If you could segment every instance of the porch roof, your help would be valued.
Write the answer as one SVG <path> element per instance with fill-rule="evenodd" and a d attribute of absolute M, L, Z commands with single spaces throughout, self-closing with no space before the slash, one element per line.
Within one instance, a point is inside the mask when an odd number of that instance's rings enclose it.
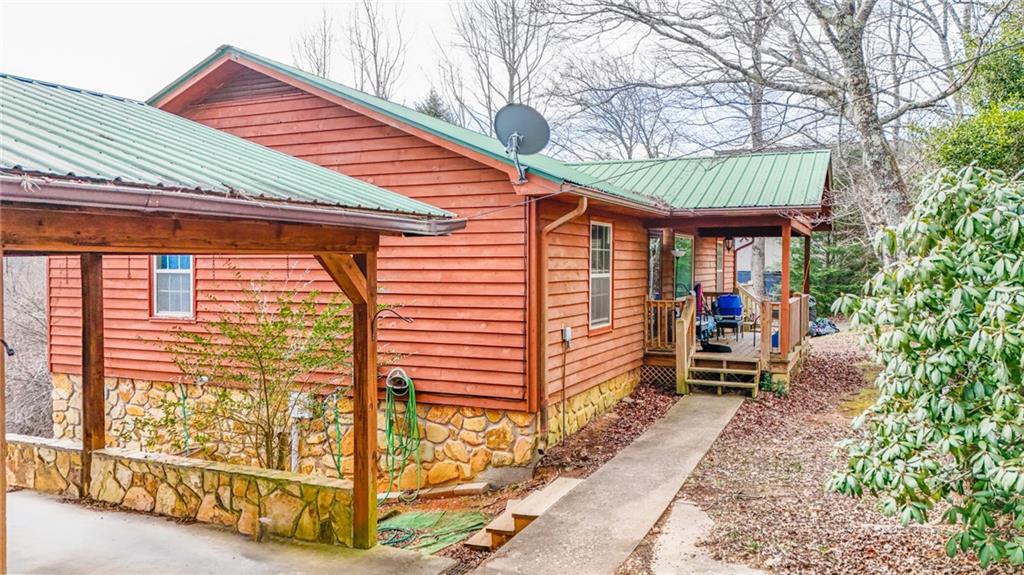
<path fill-rule="evenodd" d="M 203 125 L 133 100 L 0 73 L 0 112 L 5 120 L 0 128 L 0 196 L 6 201 L 76 205 L 94 208 L 128 209 L 319 224 L 379 231 L 433 235 L 461 229 L 466 223 L 444 210 Z"/>
<path fill-rule="evenodd" d="M 819 209 L 826 203 L 825 192 L 830 184 L 831 159 L 829 149 L 748 153 L 707 157 L 585 162 L 570 164 L 578 170 L 600 180 L 664 201 L 674 211 L 749 208 Z"/>

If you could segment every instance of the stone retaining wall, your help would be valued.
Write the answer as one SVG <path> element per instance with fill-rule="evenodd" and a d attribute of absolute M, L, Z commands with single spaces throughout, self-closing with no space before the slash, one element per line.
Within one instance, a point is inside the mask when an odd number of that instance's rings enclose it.
<path fill-rule="evenodd" d="M 254 468 L 167 455 L 109 448 L 94 452 L 90 497 L 135 510 L 225 526 L 249 536 L 259 532 L 261 518 L 266 518 L 268 532 L 272 535 L 305 541 L 352 546 L 352 485 L 349 481 Z"/>
<path fill-rule="evenodd" d="M 403 489 L 469 481 L 489 468 L 530 464 L 534 460 L 538 443 L 536 415 L 525 412 L 439 405 L 417 405 L 417 415 L 421 432 L 420 472 L 413 463 L 395 472 L 395 488 Z M 178 396 L 173 384 L 120 378 L 106 378 L 107 444 L 137 450 L 171 450 L 170 442 L 144 446 L 128 432 L 140 418 L 160 418 L 161 403 Z M 639 380 L 638 368 L 568 398 L 566 424 L 571 435 L 593 418 L 607 410 L 631 392 Z M 338 477 L 335 459 L 340 440 L 334 426 L 322 420 L 300 421 L 299 472 L 329 477 Z M 56 373 L 53 377 L 53 417 L 55 438 L 81 439 L 81 406 L 80 377 Z M 209 460 L 249 466 L 256 464 L 254 455 L 237 447 L 237 442 L 215 442 L 210 448 L 196 455 Z M 352 405 L 344 400 L 340 407 L 341 416 L 340 443 L 342 476 L 348 478 L 353 471 Z M 556 401 L 548 408 L 549 445 L 562 438 L 561 403 Z M 217 389 L 213 386 L 187 385 L 188 402 L 201 401 Z M 378 412 L 378 441 L 381 451 L 385 449 L 384 412 Z M 389 488 L 386 472 L 381 480 L 381 491 Z"/>
<path fill-rule="evenodd" d="M 71 498 L 81 497 L 81 443 L 69 440 L 59 440 L 14 434 L 7 434 L 6 473 L 7 485 L 56 494 Z"/>
<path fill-rule="evenodd" d="M 352 546 L 352 485 L 350 481 L 261 469 L 168 455 L 109 448 L 93 452 L 89 497 L 134 510 L 224 526 L 249 535 L 260 532 L 260 518 L 264 518 L 267 533 L 280 537 L 347 546 Z M 77 442 L 7 434 L 7 479 L 9 485 L 77 498 L 81 497 L 81 444 Z"/>

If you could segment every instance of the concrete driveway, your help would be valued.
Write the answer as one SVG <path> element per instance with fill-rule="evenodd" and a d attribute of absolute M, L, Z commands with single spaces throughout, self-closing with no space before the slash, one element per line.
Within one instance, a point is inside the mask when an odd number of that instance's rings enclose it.
<path fill-rule="evenodd" d="M 402 573 L 412 575 L 436 575 L 454 563 L 450 560 L 382 546 L 366 552 L 330 546 L 272 542 L 256 543 L 239 534 L 200 524 L 180 524 L 164 518 L 117 511 L 92 509 L 29 491 L 20 491 L 7 494 L 9 573 L 44 573 L 50 575 L 104 574 L 241 574 L 245 575 L 355 573 L 366 575 Z"/>

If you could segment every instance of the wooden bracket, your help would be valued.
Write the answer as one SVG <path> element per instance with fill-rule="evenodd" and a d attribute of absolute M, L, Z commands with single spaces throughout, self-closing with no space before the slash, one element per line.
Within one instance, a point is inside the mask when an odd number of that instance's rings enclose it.
<path fill-rule="evenodd" d="M 365 304 L 368 300 L 368 292 L 367 279 L 354 257 L 350 254 L 342 254 L 330 253 L 328 254 L 319 254 L 315 257 L 324 269 L 341 289 L 353 304 Z"/>

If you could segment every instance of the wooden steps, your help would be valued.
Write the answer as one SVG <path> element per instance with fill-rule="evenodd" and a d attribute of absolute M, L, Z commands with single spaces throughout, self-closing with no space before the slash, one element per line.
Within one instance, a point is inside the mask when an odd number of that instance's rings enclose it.
<path fill-rule="evenodd" d="M 688 370 L 687 381 L 687 386 L 710 387 L 716 388 L 718 394 L 722 393 L 723 388 L 738 388 L 751 390 L 752 397 L 756 397 L 761 377 L 761 365 L 758 359 L 747 358 L 739 359 L 734 357 L 724 356 L 722 358 L 708 357 L 708 354 L 703 354 L 699 357 L 694 357 Z"/>
<path fill-rule="evenodd" d="M 541 515 L 563 496 L 584 480 L 560 477 L 547 486 L 522 500 L 508 500 L 505 510 L 479 531 L 464 542 L 467 547 L 479 550 L 494 550 L 501 546 Z"/>
<path fill-rule="evenodd" d="M 509 506 L 515 521 L 516 532 L 520 531 L 545 512 L 557 501 L 577 485 L 583 481 L 582 479 L 559 477 L 543 489 L 532 494 L 514 506 Z"/>

